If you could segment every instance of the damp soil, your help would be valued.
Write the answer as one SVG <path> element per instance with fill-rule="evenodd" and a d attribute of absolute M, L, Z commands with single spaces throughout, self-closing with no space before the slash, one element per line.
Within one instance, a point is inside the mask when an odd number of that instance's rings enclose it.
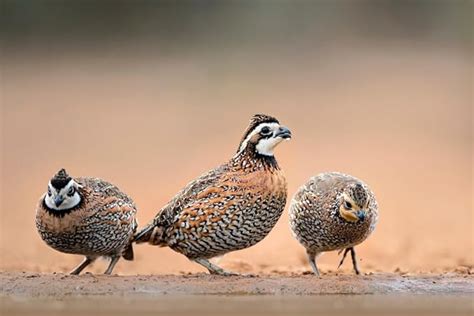
<path fill-rule="evenodd" d="M 220 315 L 224 314 L 237 315 L 289 315 L 293 314 L 312 315 L 332 313 L 338 315 L 360 315 L 370 313 L 432 315 L 471 315 L 474 311 L 474 275 L 467 273 L 453 273 L 417 275 L 389 273 L 375 273 L 361 276 L 329 274 L 319 277 L 308 274 L 241 276 L 224 277 L 205 274 L 169 275 L 104 276 L 86 273 L 80 276 L 72 276 L 61 274 L 14 273 L 4 272 L 0 274 L 1 294 L 1 315 L 58 315 L 62 314 L 75 315 L 91 314 L 98 315 L 123 315 L 131 313 L 142 315 Z"/>

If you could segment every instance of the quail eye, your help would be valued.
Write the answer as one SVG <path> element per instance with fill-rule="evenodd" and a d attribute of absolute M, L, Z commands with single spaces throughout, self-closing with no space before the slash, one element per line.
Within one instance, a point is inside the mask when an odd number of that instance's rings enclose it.
<path fill-rule="evenodd" d="M 52 194 L 51 190 L 48 186 L 47 192 L 48 196 L 51 196 Z"/>
<path fill-rule="evenodd" d="M 352 204 L 350 202 L 346 201 L 344 201 L 344 208 L 348 210 L 352 208 Z"/>
<path fill-rule="evenodd" d="M 72 187 L 68 190 L 67 194 L 68 196 L 72 196 L 75 192 L 75 188 L 73 187 Z"/>
<path fill-rule="evenodd" d="M 266 126 L 262 128 L 260 132 L 262 135 L 267 135 L 271 133 L 271 131 L 269 127 Z"/>

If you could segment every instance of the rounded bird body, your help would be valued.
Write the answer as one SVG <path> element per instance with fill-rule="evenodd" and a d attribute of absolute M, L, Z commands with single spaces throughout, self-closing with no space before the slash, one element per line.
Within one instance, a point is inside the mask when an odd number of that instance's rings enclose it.
<path fill-rule="evenodd" d="M 166 245 L 190 258 L 210 258 L 221 255 L 227 252 L 247 248 L 262 240 L 272 229 L 281 215 L 286 202 L 286 182 L 280 169 L 270 172 L 262 165 L 261 170 L 256 170 L 249 173 L 239 165 L 229 166 L 218 167 L 218 172 L 213 173 L 215 183 L 199 191 L 184 205 L 182 210 L 165 232 L 164 238 Z"/>
<path fill-rule="evenodd" d="M 352 254 L 355 272 L 359 273 L 355 259 L 355 252 L 354 247 L 364 241 L 374 230 L 378 219 L 378 206 L 374 195 L 365 183 L 354 177 L 340 173 L 333 172 L 318 175 L 312 178 L 295 193 L 290 206 L 290 225 L 295 238 L 306 248 L 309 260 L 315 273 L 319 274 L 314 258 L 323 252 L 346 249 L 343 259 L 349 250 Z"/>
<path fill-rule="evenodd" d="M 206 267 L 212 273 L 229 274 L 211 263 L 207 259 L 252 246 L 262 240 L 272 229 L 280 217 L 286 204 L 287 190 L 286 180 L 273 155 L 273 148 L 284 139 L 292 137 L 290 131 L 279 124 L 276 119 L 263 115 L 257 115 L 252 120 L 242 140 L 237 153 L 230 161 L 206 173 L 190 183 L 159 211 L 155 219 L 136 236 L 136 242 L 148 242 L 155 245 L 167 246 Z"/>
<path fill-rule="evenodd" d="M 62 252 L 72 254 L 80 254 L 86 256 L 85 261 L 70 273 L 77 274 L 98 257 L 102 256 L 111 258 L 111 263 L 106 271 L 107 275 L 111 273 L 116 263 L 121 256 L 128 260 L 133 260 L 131 240 L 137 228 L 135 204 L 129 197 L 112 184 L 97 178 L 70 178 L 65 171 L 61 170 L 49 183 L 48 190 L 41 198 L 37 207 L 36 218 L 36 225 L 42 239 L 51 247 Z"/>

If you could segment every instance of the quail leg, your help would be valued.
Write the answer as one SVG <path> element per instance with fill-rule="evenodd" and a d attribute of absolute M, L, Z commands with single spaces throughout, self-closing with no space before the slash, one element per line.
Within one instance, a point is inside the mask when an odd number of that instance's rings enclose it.
<path fill-rule="evenodd" d="M 350 248 L 346 248 L 346 249 L 341 250 L 338 252 L 338 256 L 339 255 L 344 251 L 343 255 L 338 266 L 338 270 L 341 267 L 344 261 L 347 254 L 350 250 Z"/>
<path fill-rule="evenodd" d="M 349 248 L 351 249 L 351 256 L 354 270 L 357 275 L 361 274 L 360 273 L 359 269 L 358 268 L 358 264 L 357 262 L 355 249 L 353 247 Z"/>
<path fill-rule="evenodd" d="M 120 258 L 120 256 L 112 256 L 111 259 L 110 263 L 107 269 L 104 273 L 104 274 L 109 275 L 113 272 L 112 271 Z"/>
<path fill-rule="evenodd" d="M 85 268 L 95 260 L 95 258 L 87 257 L 86 257 L 80 264 L 69 273 L 72 275 L 77 275 Z"/>
<path fill-rule="evenodd" d="M 239 275 L 238 273 L 230 272 L 226 271 L 218 266 L 203 258 L 199 258 L 195 259 L 191 259 L 195 262 L 207 268 L 211 275 L 212 274 L 226 276 L 235 276 Z"/>
<path fill-rule="evenodd" d="M 357 262 L 356 257 L 356 253 L 354 247 L 350 247 L 345 249 L 344 250 L 343 256 L 339 264 L 338 268 L 342 265 L 348 252 L 350 251 L 351 253 L 352 262 L 355 273 L 358 275 L 360 274 L 360 271 L 359 271 Z M 340 253 L 339 254 L 343 251 L 342 250 L 338 252 Z"/>
<path fill-rule="evenodd" d="M 320 276 L 319 270 L 316 263 L 316 258 L 318 254 L 314 252 L 308 251 L 307 252 L 308 259 L 314 274 L 318 276 Z"/>

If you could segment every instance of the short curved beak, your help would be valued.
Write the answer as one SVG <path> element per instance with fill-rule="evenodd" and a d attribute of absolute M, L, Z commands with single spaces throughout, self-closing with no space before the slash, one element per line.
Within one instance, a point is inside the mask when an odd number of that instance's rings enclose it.
<path fill-rule="evenodd" d="M 360 210 L 358 211 L 357 211 L 356 215 L 360 221 L 364 221 L 364 220 L 366 216 L 366 212 L 364 210 Z"/>
<path fill-rule="evenodd" d="M 58 207 L 62 204 L 64 200 L 62 196 L 58 195 L 57 195 L 54 200 L 55 205 Z"/>
<path fill-rule="evenodd" d="M 275 136 L 278 137 L 280 137 L 284 139 L 291 139 L 292 135 L 291 131 L 286 127 L 284 126 L 280 126 Z"/>

